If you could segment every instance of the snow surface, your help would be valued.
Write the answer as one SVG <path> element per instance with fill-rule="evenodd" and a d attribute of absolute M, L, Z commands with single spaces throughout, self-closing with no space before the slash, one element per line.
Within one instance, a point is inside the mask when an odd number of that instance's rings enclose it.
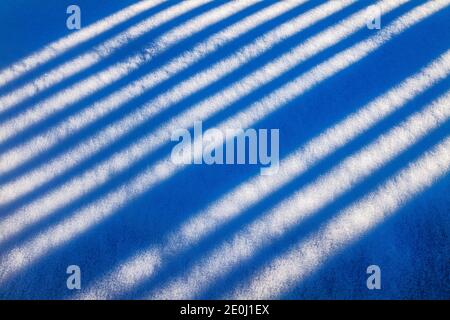
<path fill-rule="evenodd" d="M 386 0 L 190 1 L 24 0 L 0 3 L 0 195 L 0 299 L 213 299 L 217 298 L 322 299 L 450 299 L 450 76 L 450 0 Z M 173 147 L 171 132 L 179 128 L 191 128 L 200 119 L 205 128 L 280 128 L 280 167 L 277 175 L 260 175 L 259 165 L 175 165 L 169 156 Z M 66 8 L 73 3 L 81 6 L 82 28 L 78 32 L 66 29 Z M 366 268 L 373 263 L 381 268 L 382 290 L 368 290 Z M 67 290 L 68 265 L 81 267 L 82 290 Z M 367 28 L 366 22 L 375 9 L 382 11 L 381 30 Z"/>

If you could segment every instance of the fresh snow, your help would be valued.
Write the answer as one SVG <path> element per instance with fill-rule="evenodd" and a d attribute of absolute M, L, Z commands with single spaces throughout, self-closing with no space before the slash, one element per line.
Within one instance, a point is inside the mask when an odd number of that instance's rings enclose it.
<path fill-rule="evenodd" d="M 0 299 L 212 299 L 389 298 L 450 299 L 450 219 L 450 121 L 450 0 L 223 1 L 197 0 L 187 1 L 127 0 L 117 5 L 78 0 L 82 15 L 82 29 L 73 32 L 65 27 L 67 1 L 29 2 L 27 6 L 0 3 L 0 17 L 2 22 L 0 60 Z M 173 164 L 171 132 L 183 128 L 192 129 L 197 120 L 207 128 L 280 129 L 280 165 L 276 175 L 260 175 L 259 165 L 209 165 Z M 366 268 L 374 263 L 382 268 L 382 290 L 368 290 Z M 80 266 L 82 283 L 80 291 L 66 288 L 67 266 Z M 381 30 L 367 28 L 367 22 L 375 7 L 381 14 Z M 8 31 L 18 30 L 13 42 Z"/>

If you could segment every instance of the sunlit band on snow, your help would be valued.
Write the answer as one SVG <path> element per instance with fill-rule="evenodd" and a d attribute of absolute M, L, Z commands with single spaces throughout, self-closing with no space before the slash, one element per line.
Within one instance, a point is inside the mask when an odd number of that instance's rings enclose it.
<path fill-rule="evenodd" d="M 105 276 L 83 291 L 79 298 L 83 299 L 114 298 L 115 294 L 123 293 L 154 275 L 165 261 L 196 244 L 200 240 L 250 207 L 276 191 L 306 171 L 316 162 L 322 159 L 372 127 L 378 122 L 403 106 L 432 85 L 437 81 L 446 77 L 450 70 L 450 50 L 419 72 L 360 109 L 359 111 L 349 116 L 343 121 L 329 129 L 300 148 L 291 155 L 281 162 L 279 174 L 271 177 L 258 176 L 238 186 L 189 220 L 168 235 L 163 247 L 151 247 L 130 258 Z M 152 263 L 140 263 L 140 261 L 149 261 L 143 257 L 151 257 Z M 115 283 L 114 290 L 106 284 Z"/>
<path fill-rule="evenodd" d="M 450 137 L 447 137 L 444 141 L 390 179 L 375 190 L 343 210 L 324 226 L 305 240 L 293 245 L 288 252 L 263 266 L 257 274 L 247 281 L 243 282 L 225 297 L 235 299 L 269 299 L 278 297 L 300 282 L 308 275 L 312 273 L 328 259 L 337 254 L 344 248 L 375 227 L 391 216 L 407 202 L 430 186 L 437 180 L 449 172 L 450 168 Z"/>
<path fill-rule="evenodd" d="M 14 91 L 0 97 L 0 110 L 1 112 L 9 109 L 15 105 L 40 92 L 47 89 L 65 79 L 78 73 L 96 64 L 133 40 L 134 40 L 162 24 L 203 4 L 207 3 L 207 0 L 196 1 L 184 1 L 157 14 L 152 16 L 120 33 L 112 38 L 96 46 L 88 52 L 66 62 L 40 76 Z"/>
<path fill-rule="evenodd" d="M 155 56 L 166 50 L 178 42 L 227 17 L 237 13 L 241 9 L 250 5 L 252 1 L 236 1 L 228 2 L 201 15 L 195 18 L 191 19 L 179 26 L 169 30 L 155 40 L 141 53 L 136 54 L 101 71 L 40 102 L 1 125 L 0 130 L 0 142 L 3 142 L 9 138 L 44 119 L 48 116 L 67 107 L 69 105 L 76 102 L 121 79 L 148 62 Z M 194 7 L 204 3 L 205 1 L 196 0 L 194 1 L 184 1 L 181 3 L 189 7 L 180 12 L 176 11 L 176 14 L 182 14 L 187 12 Z M 163 15 L 161 19 L 164 23 L 174 18 L 174 14 L 169 15 Z M 175 9 L 174 7 L 167 10 Z"/>
<path fill-rule="evenodd" d="M 195 299 L 199 293 L 219 278 L 224 276 L 239 264 L 255 255 L 260 250 L 306 219 L 349 190 L 356 184 L 419 140 L 432 130 L 446 122 L 450 117 L 450 92 L 429 105 L 422 111 L 414 114 L 404 121 L 355 154 L 349 156 L 328 172 L 309 184 L 297 191 L 268 211 L 261 214 L 258 219 L 242 229 L 221 245 L 217 246 L 210 255 L 200 260 L 191 270 L 151 293 L 150 298 L 155 299 Z"/>
<path fill-rule="evenodd" d="M 160 68 L 134 81 L 122 89 L 95 103 L 85 110 L 67 119 L 55 127 L 50 128 L 45 132 L 34 137 L 0 156 L 0 173 L 11 170 L 55 145 L 64 138 L 75 133 L 93 122 L 117 109 L 127 102 L 141 95 L 151 88 L 185 69 L 205 56 L 217 50 L 228 42 L 272 18 L 292 8 L 293 4 L 301 4 L 301 1 L 283 1 L 275 4 L 240 21 L 233 25 L 209 37 L 191 50 L 172 60 Z M 150 107 L 142 107 L 114 127 L 115 136 L 110 136 L 112 140 L 123 132 L 128 132 L 131 125 L 145 120 L 154 115 L 154 111 L 150 111 Z M 192 90 L 201 88 L 198 82 L 191 86 Z M 278 31 L 279 41 L 285 37 Z M 265 37 L 267 45 L 271 44 L 267 35 Z M 320 6 L 320 10 L 326 10 L 324 6 Z M 180 100 L 183 95 L 179 94 Z M 302 16 L 304 22 L 306 17 Z"/>
<path fill-rule="evenodd" d="M 346 36 L 356 31 L 366 24 L 366 9 L 361 11 L 344 20 L 338 27 L 330 27 L 277 59 L 267 64 L 242 80 L 198 104 L 139 140 L 128 149 L 116 155 L 113 163 L 119 161 L 124 166 L 115 168 L 122 170 L 158 147 L 170 141 L 170 132 L 179 128 L 191 126 L 194 121 L 208 117 L 224 109 L 242 96 L 249 93 L 263 83 L 268 82 L 297 64 L 302 62 Z M 124 134 L 133 127 L 130 122 L 141 122 L 150 116 L 144 113 L 152 115 L 158 110 L 167 108 L 177 101 L 182 92 L 191 93 L 192 87 L 202 83 L 207 83 L 219 73 L 229 70 L 232 65 L 240 65 L 242 57 L 247 56 L 241 52 L 239 52 L 224 61 L 220 62 L 211 68 L 178 85 L 173 89 L 163 94 L 135 113 L 114 125 L 109 127 L 94 137 L 90 137 L 88 146 L 85 142 L 60 157 L 7 185 L 3 194 L 3 201 L 7 202 L 34 188 L 47 181 L 67 168 L 77 164 L 81 159 L 86 158 L 96 151 L 108 141 L 112 142 L 118 137 L 118 133 Z M 280 90 L 272 100 L 262 101 L 266 104 L 270 104 L 274 100 L 284 99 L 286 91 Z M 242 49 L 244 53 L 248 51 L 254 52 L 254 47 L 260 47 L 263 41 L 257 40 L 255 44 Z M 233 127 L 246 127 L 238 120 L 229 125 L 222 125 L 221 129 Z M 111 161 L 107 160 L 104 164 L 96 166 L 104 172 L 106 167 L 110 166 Z M 381 6 L 386 10 L 396 7 L 392 1 L 386 1 L 387 7 Z M 257 108 L 266 108 L 257 103 L 250 107 Z M 95 175 L 98 182 L 101 176 L 98 171 Z M 239 114 L 245 116 L 249 113 L 245 110 Z M 125 162 L 123 157 L 135 157 Z M 274 30 L 276 40 L 279 33 Z M 72 184 L 70 190 L 77 190 Z M 276 102 L 271 108 L 281 104 Z M 295 89 L 288 92 L 296 94 Z M 84 184 L 84 192 L 88 185 Z M 134 148 L 135 152 L 128 152 Z M 334 34 L 336 38 L 330 39 Z M 10 161 L 2 161 L 6 164 Z"/>
<path fill-rule="evenodd" d="M 213 67 L 191 78 L 160 96 L 121 121 L 109 126 L 98 134 L 89 138 L 88 143 L 84 142 L 57 158 L 10 183 L 4 185 L 4 191 L 0 200 L 3 203 L 10 201 L 35 188 L 74 166 L 78 163 L 109 143 L 113 143 L 116 139 L 125 134 L 134 127 L 148 119 L 162 109 L 167 108 L 184 96 L 189 94 L 200 85 L 204 86 L 216 78 L 229 72 L 233 65 L 237 67 L 269 48 L 281 38 L 307 26 L 323 16 L 323 10 L 313 10 L 311 19 L 307 13 L 261 37 L 224 61 L 218 63 Z M 202 103 L 191 112 L 186 112 L 169 123 L 158 128 L 152 133 L 140 139 L 134 146 L 141 157 L 165 143 L 170 142 L 170 131 L 183 126 L 190 126 L 197 116 L 198 111 L 213 106 L 219 110 L 224 108 L 239 96 L 232 95 L 228 98 L 222 94 L 218 94 Z M 264 78 L 265 68 L 261 71 L 254 73 L 247 82 L 253 84 L 258 77 L 267 82 L 278 75 L 273 73 Z M 1 156 L 3 167 L 7 166 L 20 156 L 14 153 L 7 153 Z M 26 146 L 32 148 L 42 145 L 42 141 L 48 142 L 48 137 L 39 137 L 38 141 L 33 140 L 33 144 Z M 279 67 L 279 74 L 287 70 L 281 67 L 283 59 L 277 59 L 276 65 L 269 64 L 275 69 Z M 137 154 L 126 150 L 115 157 L 120 158 L 123 154 L 137 158 Z M 80 123 L 82 119 L 73 119 L 65 123 L 70 125 Z M 109 165 L 111 161 L 107 160 L 103 164 L 96 167 L 103 168 Z M 227 93 L 235 87 L 241 87 L 241 82 L 227 89 Z M 255 87 L 251 85 L 244 88 L 249 92 Z M 132 158 L 128 162 L 120 161 L 124 165 L 133 163 Z M 299 55 L 299 59 L 305 59 L 310 56 Z M 291 57 L 298 52 L 294 52 L 283 57 Z M 15 228 L 8 228 L 12 233 Z M 363 18 L 360 13 L 357 18 Z M 298 29 L 291 29 L 296 25 Z M 96 174 L 98 182 L 100 176 Z M 19 219 L 29 221 L 33 219 Z M 322 6 L 316 9 L 324 9 Z M 89 107 L 89 111 L 94 109 Z M 207 110 L 211 115 L 211 110 Z"/>

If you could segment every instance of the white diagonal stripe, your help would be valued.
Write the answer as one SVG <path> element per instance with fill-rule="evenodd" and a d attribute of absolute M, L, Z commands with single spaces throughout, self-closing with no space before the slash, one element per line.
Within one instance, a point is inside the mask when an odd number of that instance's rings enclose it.
<path fill-rule="evenodd" d="M 0 156 L 0 173 L 13 169 L 27 160 L 56 144 L 67 136 L 71 135 L 116 109 L 125 103 L 135 98 L 156 85 L 168 79 L 206 55 L 217 50 L 228 42 L 238 37 L 252 28 L 304 2 L 305 0 L 287 1 L 278 2 L 267 8 L 250 16 L 210 37 L 192 49 L 180 56 L 175 58 L 160 68 L 142 77 L 98 102 L 90 106 L 78 114 L 69 118 L 56 127 L 34 137 L 30 140 L 1 155 Z M 145 110 L 140 109 L 115 126 L 115 135 L 108 135 L 108 139 L 103 143 L 106 144 L 129 130 L 130 127 L 137 125 L 138 121 L 142 122 L 150 117 Z M 333 4 L 343 4 L 352 2 L 356 0 L 333 2 L 329 5 L 318 8 L 322 15 L 331 12 L 327 7 L 339 7 Z M 280 41 L 284 38 L 278 33 L 277 38 L 273 37 L 274 42 Z M 197 90 L 202 86 L 197 82 L 197 87 L 192 86 L 192 90 Z M 269 47 L 271 43 L 267 40 L 265 44 Z M 224 70 L 224 72 L 230 73 L 232 69 Z M 306 20 L 304 15 L 302 20 Z M 261 47 L 261 51 L 265 48 Z"/>
<path fill-rule="evenodd" d="M 147 190 L 157 183 L 175 174 L 182 166 L 178 167 L 174 165 L 169 158 L 165 158 L 151 167 L 128 183 L 113 191 L 98 201 L 83 208 L 75 215 L 65 220 L 60 224 L 49 228 L 36 237 L 18 246 L 2 258 L 2 263 L 5 267 L 1 277 L 0 282 L 5 280 L 52 249 L 55 248 L 83 232 L 112 214 L 130 200 Z M 281 99 L 269 107 L 267 112 L 271 112 L 282 103 L 298 95 L 323 80 L 362 58 L 409 27 L 441 9 L 447 5 L 450 1 L 436 1 L 427 3 L 412 10 L 396 20 L 376 35 L 338 54 L 307 73 L 294 80 L 295 84 L 305 77 L 306 84 L 301 86 L 296 94 L 290 94 L 287 99 Z M 57 193 L 53 199 L 47 198 L 46 202 L 47 208 L 51 207 L 55 209 L 64 202 L 67 194 L 75 192 L 83 192 L 85 185 L 80 185 L 72 189 L 65 189 L 71 186 L 65 186 L 64 193 Z M 259 112 L 252 118 L 245 116 L 247 124 L 257 120 L 259 116 L 264 115 L 259 107 L 270 101 L 264 100 L 262 105 L 259 101 L 256 105 Z M 87 179 L 87 181 L 97 178 L 95 174 L 103 172 L 92 171 L 76 179 Z M 128 156 L 139 153 L 139 146 L 135 145 L 126 152 Z M 123 165 L 123 159 L 119 158 L 116 162 L 111 163 L 112 168 Z M 289 84 L 274 93 L 280 95 L 282 89 L 293 90 Z M 272 94 L 269 99 L 274 99 Z M 243 112 L 238 115 L 243 117 Z M 253 111 L 254 107 L 248 110 Z"/>
<path fill-rule="evenodd" d="M 28 72 L 58 56 L 80 44 L 89 40 L 134 17 L 160 4 L 164 0 L 143 0 L 105 18 L 81 29 L 76 32 L 58 40 L 46 46 L 46 47 L 15 63 L 11 66 L 0 71 L 0 87 L 1 87 Z"/>
<path fill-rule="evenodd" d="M 258 176 L 238 186 L 226 195 L 203 210 L 174 231 L 169 234 L 161 247 L 151 246 L 135 255 L 84 290 L 77 298 L 86 299 L 103 299 L 114 298 L 115 294 L 126 291 L 140 282 L 151 277 L 166 260 L 193 246 L 200 240 L 256 203 L 282 187 L 310 168 L 315 163 L 374 125 L 383 118 L 402 107 L 409 101 L 431 86 L 437 81 L 446 77 L 450 71 L 450 50 L 425 68 L 416 74 L 362 108 L 305 145 L 281 162 L 279 171 L 277 175 L 267 176 Z M 152 257 L 153 264 L 141 263 L 144 257 Z M 113 282 L 117 286 L 109 286 Z M 133 274 L 134 276 L 123 276 Z"/>
<path fill-rule="evenodd" d="M 97 166 L 104 174 L 111 169 L 105 170 L 112 163 L 121 164 L 113 170 L 123 170 L 137 160 L 163 144 L 170 141 L 170 134 L 175 129 L 190 126 L 195 120 L 204 118 L 222 110 L 245 94 L 250 92 L 263 83 L 266 83 L 298 63 L 306 60 L 319 51 L 337 42 L 365 25 L 367 16 L 367 10 L 361 11 L 344 20 L 338 27 L 331 27 L 320 33 L 274 61 L 269 63 L 242 80 L 207 99 L 158 128 L 150 134 L 141 138 L 127 150 L 117 154 L 115 158 Z M 225 72 L 234 66 L 238 66 L 242 61 L 242 57 L 254 57 L 254 52 L 266 42 L 266 35 L 253 44 L 244 48 L 238 53 L 207 70 L 182 83 L 171 90 L 159 96 L 156 100 L 151 102 L 136 115 L 128 117 L 124 121 L 109 127 L 94 137 L 46 165 L 4 187 L 0 201 L 6 202 L 32 189 L 50 179 L 67 168 L 73 166 L 99 149 L 107 142 L 116 138 L 120 133 L 124 134 L 135 122 L 140 123 L 162 109 L 167 108 L 184 96 L 183 92 L 191 93 L 193 86 L 197 86 L 202 83 L 206 85 L 216 78 L 218 73 Z M 270 97 L 270 101 L 261 101 L 266 104 L 272 103 L 271 109 L 281 105 L 275 101 L 287 93 L 293 95 L 290 86 L 289 91 L 282 88 L 281 92 L 277 90 L 275 98 Z M 385 13 L 404 2 L 403 0 L 395 2 L 388 0 L 380 3 Z M 70 189 L 85 192 L 96 185 L 89 187 L 87 181 L 84 185 L 83 191 L 73 186 Z M 281 32 L 277 29 L 272 33 L 277 40 Z M 97 183 L 104 177 L 108 177 L 97 172 Z M 296 19 L 299 23 L 311 21 L 308 19 Z M 250 107 L 262 109 L 259 102 Z M 307 79 L 306 86 L 311 84 L 311 80 Z M 246 110 L 238 115 L 249 114 Z M 292 32 L 290 23 L 286 27 Z M 304 28 L 309 24 L 299 24 Z M 131 160 L 124 161 L 124 156 Z M 2 161 L 6 165 L 9 161 Z M 45 214 L 41 209 L 41 215 Z M 76 193 L 71 194 L 73 198 Z M 301 76 L 298 82 L 302 81 Z"/>
<path fill-rule="evenodd" d="M 357 153 L 348 157 L 331 170 L 310 184 L 300 189 L 268 211 L 263 213 L 259 218 L 235 234 L 232 238 L 225 241 L 220 245 L 209 255 L 201 260 L 189 271 L 153 292 L 150 297 L 154 299 L 182 299 L 194 298 L 211 283 L 230 272 L 233 268 L 254 256 L 260 249 L 281 237 L 287 232 L 346 192 L 373 172 L 411 146 L 429 132 L 446 122 L 450 117 L 450 92 L 429 105 L 424 111 L 416 113 L 400 124 Z"/>
<path fill-rule="evenodd" d="M 444 141 L 403 170 L 374 191 L 342 211 L 318 231 L 303 241 L 296 244 L 286 253 L 267 264 L 253 277 L 233 290 L 227 297 L 235 299 L 268 299 L 273 298 L 287 291 L 331 257 L 388 218 L 405 203 L 430 186 L 440 177 L 448 173 L 450 169 L 450 137 L 447 137 Z"/>
<path fill-rule="evenodd" d="M 119 80 L 149 61 L 155 56 L 181 40 L 190 36 L 212 24 L 225 18 L 250 5 L 259 0 L 249 0 L 247 1 L 236 1 L 228 2 L 197 17 L 188 21 L 177 27 L 168 31 L 156 39 L 143 53 L 139 53 L 113 65 L 71 86 L 34 105 L 18 115 L 2 124 L 0 128 L 0 142 L 4 141 L 34 124 L 42 120 L 47 116 L 72 104 Z M 188 1 L 184 1 L 179 4 L 181 8 L 174 6 L 160 13 L 159 20 L 153 17 L 152 24 L 159 25 L 172 19 L 176 16 L 186 12 L 211 0 L 192 0 Z M 0 111 L 5 109 L 5 107 L 10 105 L 9 100 L 9 96 L 5 96 L 3 101 L 0 102 Z M 63 72 L 68 71 L 76 65 L 71 64 L 63 70 L 55 72 L 55 76 L 59 77 Z M 94 59 L 99 59 L 98 53 L 92 52 Z M 34 90 L 35 84 L 30 84 L 30 90 Z M 88 60 L 82 58 L 82 63 Z M 48 81 L 46 78 L 43 83 Z"/>

